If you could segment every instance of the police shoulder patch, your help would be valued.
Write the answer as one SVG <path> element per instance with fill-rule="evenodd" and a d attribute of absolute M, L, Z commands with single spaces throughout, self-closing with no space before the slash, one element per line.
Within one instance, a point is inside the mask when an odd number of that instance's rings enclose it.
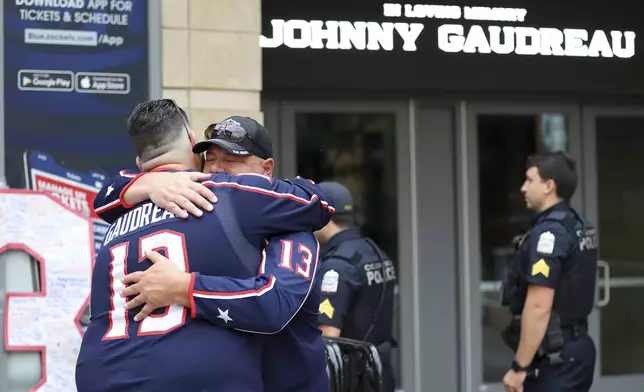
<path fill-rule="evenodd" d="M 548 254 L 552 254 L 554 250 L 555 240 L 554 234 L 548 231 L 542 233 L 539 237 L 536 251 L 539 253 Z"/>
<path fill-rule="evenodd" d="M 321 287 L 321 292 L 330 294 L 337 292 L 339 279 L 339 273 L 334 270 L 328 270 L 323 276 Z"/>

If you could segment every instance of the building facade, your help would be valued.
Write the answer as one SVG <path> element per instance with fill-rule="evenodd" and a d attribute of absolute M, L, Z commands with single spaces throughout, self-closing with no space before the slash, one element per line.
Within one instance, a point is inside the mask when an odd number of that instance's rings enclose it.
<path fill-rule="evenodd" d="M 577 160 L 580 179 L 573 205 L 599 229 L 601 248 L 597 306 L 591 318 L 591 332 L 598 350 L 596 391 L 638 391 L 644 379 L 644 341 L 638 332 L 644 320 L 632 312 L 642 305 L 641 294 L 644 287 L 644 253 L 635 246 L 644 212 L 641 208 L 644 140 L 644 81 L 640 71 L 644 65 L 641 24 L 628 10 L 638 6 L 632 1 L 603 2 L 499 1 L 444 2 L 439 5 L 376 2 L 367 0 L 310 2 L 294 5 L 287 0 L 270 0 L 262 3 L 263 90 L 262 103 L 266 124 L 277 140 L 280 176 L 300 174 L 318 180 L 333 178 L 344 182 L 354 192 L 363 215 L 365 232 L 396 257 L 399 279 L 399 364 L 401 384 L 405 391 L 496 391 L 512 357 L 498 335 L 507 322 L 507 313 L 498 305 L 501 271 L 511 251 L 511 239 L 526 229 L 529 217 L 520 192 L 527 155 L 543 150 L 564 150 Z"/>
<path fill-rule="evenodd" d="M 232 0 L 161 0 L 161 49 L 157 59 L 162 65 L 162 97 L 175 99 L 180 106 L 188 109 L 191 120 L 195 129 L 203 129 L 217 119 L 236 114 L 242 114 L 263 120 L 260 103 L 260 96 L 262 85 L 261 50 L 257 43 L 257 37 L 260 33 L 261 0 L 236 1 Z M 152 1 L 150 7 L 159 6 Z"/>
<path fill-rule="evenodd" d="M 529 218 L 520 191 L 527 156 L 538 151 L 563 149 L 577 160 L 580 182 L 572 204 L 599 229 L 601 247 L 597 306 L 589 321 L 598 352 L 596 391 L 639 391 L 644 380 L 644 319 L 637 310 L 644 306 L 644 252 L 636 245 L 641 232 L 644 162 L 644 47 L 637 1 L 617 0 L 609 4 L 597 1 L 509 1 L 461 3 L 449 0 L 440 5 L 352 0 L 296 3 L 288 0 L 166 0 L 150 2 L 150 70 L 150 96 L 173 98 L 188 111 L 196 131 L 230 114 L 245 114 L 264 122 L 274 138 L 278 174 L 283 177 L 304 176 L 318 181 L 332 179 L 345 183 L 354 194 L 365 232 L 380 244 L 397 263 L 399 285 L 397 366 L 401 388 L 407 391 L 495 391 L 513 356 L 498 337 L 509 316 L 499 305 L 500 273 L 511 251 L 511 238 L 525 230 Z"/>

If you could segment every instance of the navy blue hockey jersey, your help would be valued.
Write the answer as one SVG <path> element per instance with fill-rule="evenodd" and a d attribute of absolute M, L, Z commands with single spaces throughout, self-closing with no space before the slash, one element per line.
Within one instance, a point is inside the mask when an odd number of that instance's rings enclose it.
<path fill-rule="evenodd" d="M 267 334 L 277 333 L 297 314 L 307 319 L 301 332 L 318 338 L 317 317 L 317 295 L 312 288 L 318 261 L 318 245 L 310 232 L 327 224 L 332 212 L 315 187 L 305 180 L 284 181 L 251 175 L 233 176 L 218 174 L 204 184 L 211 187 L 219 199 L 214 211 L 199 218 L 180 219 L 148 202 L 127 210 L 114 188 L 125 187 L 130 178 L 126 176 L 121 184 L 113 183 L 98 193 L 97 204 L 103 202 L 116 219 L 108 231 L 94 269 L 91 302 L 92 319 L 84 338 L 77 366 L 77 385 L 79 392 L 125 391 L 248 391 L 267 390 L 261 372 Z M 139 323 L 132 321 L 139 309 L 127 313 L 123 307 L 126 301 L 117 294 L 123 287 L 120 280 L 125 274 L 146 269 L 151 265 L 142 254 L 149 249 L 160 250 L 180 268 L 192 274 L 191 307 L 169 306 Z M 312 342 L 310 350 L 322 350 L 318 357 L 324 359 L 322 343 Z M 277 236 L 269 245 L 265 248 L 265 238 Z M 269 265 L 268 259 L 280 261 Z"/>

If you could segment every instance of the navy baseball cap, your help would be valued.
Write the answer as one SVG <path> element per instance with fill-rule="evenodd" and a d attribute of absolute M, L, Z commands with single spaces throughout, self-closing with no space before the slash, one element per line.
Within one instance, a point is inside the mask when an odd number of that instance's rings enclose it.
<path fill-rule="evenodd" d="M 249 117 L 237 116 L 232 116 L 219 123 L 212 124 L 206 128 L 204 135 L 206 140 L 197 143 L 193 148 L 193 153 L 197 154 L 206 151 L 212 145 L 218 145 L 230 154 L 241 156 L 249 156 L 254 155 L 264 159 L 272 158 L 273 154 L 272 149 L 272 140 L 268 132 L 263 126 L 253 119 Z"/>
<path fill-rule="evenodd" d="M 347 188 L 338 182 L 320 182 L 318 185 L 329 199 L 330 204 L 336 209 L 334 215 L 354 215 L 355 213 L 353 199 L 351 194 Z"/>

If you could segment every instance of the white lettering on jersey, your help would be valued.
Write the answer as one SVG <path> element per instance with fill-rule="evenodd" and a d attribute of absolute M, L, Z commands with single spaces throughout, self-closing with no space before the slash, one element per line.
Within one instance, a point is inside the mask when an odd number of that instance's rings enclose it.
<path fill-rule="evenodd" d="M 103 245 L 106 245 L 118 237 L 123 236 L 136 230 L 167 219 L 176 217 L 171 213 L 162 209 L 150 201 L 131 210 L 117 219 L 109 228 Z"/>

